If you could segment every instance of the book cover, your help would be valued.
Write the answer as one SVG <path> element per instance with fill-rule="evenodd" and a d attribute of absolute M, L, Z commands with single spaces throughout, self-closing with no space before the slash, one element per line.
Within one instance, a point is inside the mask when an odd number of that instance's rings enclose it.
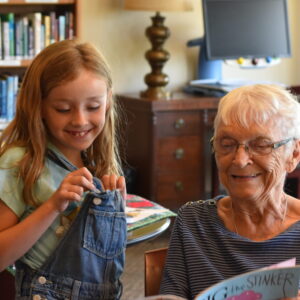
<path fill-rule="evenodd" d="M 142 197 L 128 193 L 126 201 L 126 206 L 125 210 L 127 223 L 127 230 L 128 232 L 144 226 L 158 221 L 165 218 L 176 216 L 174 212 L 156 203 Z"/>
<path fill-rule="evenodd" d="M 228 279 L 216 284 L 201 292 L 194 300 L 268 300 L 286 298 L 295 297 L 298 295 L 300 272 L 300 265 L 292 266 L 288 266 L 292 260 L 283 262 L 277 266 L 272 266 L 265 268 L 256 270 L 239 275 Z"/>

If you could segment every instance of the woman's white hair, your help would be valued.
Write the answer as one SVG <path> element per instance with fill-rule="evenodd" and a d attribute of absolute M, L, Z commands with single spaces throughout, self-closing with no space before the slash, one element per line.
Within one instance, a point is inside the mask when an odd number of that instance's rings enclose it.
<path fill-rule="evenodd" d="M 254 85 L 244 86 L 233 90 L 223 97 L 220 101 L 217 114 L 214 123 L 214 130 L 216 131 L 220 125 L 236 124 L 245 128 L 250 128 L 251 125 L 256 124 L 262 127 L 272 120 L 282 131 L 283 136 L 298 139 L 300 138 L 300 103 L 298 102 L 296 97 L 283 87 L 275 85 L 258 84 Z"/>

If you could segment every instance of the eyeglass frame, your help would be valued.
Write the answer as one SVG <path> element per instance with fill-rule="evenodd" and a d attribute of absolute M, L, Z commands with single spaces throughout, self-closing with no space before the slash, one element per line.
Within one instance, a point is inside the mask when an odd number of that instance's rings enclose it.
<path fill-rule="evenodd" d="M 269 154 L 272 153 L 273 150 L 275 150 L 293 140 L 295 139 L 293 138 L 289 138 L 283 140 L 268 144 L 268 149 L 269 147 L 270 151 L 271 152 L 263 154 L 253 153 L 250 149 L 252 148 L 249 148 L 249 144 L 243 143 L 236 143 L 235 147 L 235 151 L 230 152 L 226 153 L 220 153 L 225 155 L 227 154 L 234 153 L 238 150 L 240 146 L 244 146 L 245 150 L 249 155 L 253 155 L 264 156 Z M 217 151 L 215 151 L 215 148 L 213 144 L 214 140 L 214 138 L 213 136 L 210 140 L 210 144 L 213 152 L 217 153 Z M 251 140 L 254 141 L 256 140 Z"/>

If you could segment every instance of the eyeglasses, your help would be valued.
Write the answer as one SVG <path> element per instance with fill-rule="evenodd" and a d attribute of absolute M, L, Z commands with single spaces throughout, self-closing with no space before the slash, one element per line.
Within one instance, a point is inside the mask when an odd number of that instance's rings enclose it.
<path fill-rule="evenodd" d="M 245 150 L 250 155 L 266 155 L 270 154 L 273 150 L 277 149 L 282 146 L 294 139 L 290 138 L 273 143 L 269 143 L 264 139 L 258 139 L 252 140 L 245 144 L 239 143 L 235 140 L 231 138 L 226 138 L 216 139 L 212 138 L 210 141 L 213 151 L 219 154 L 225 155 L 231 153 L 235 153 L 240 146 L 244 146 Z"/>

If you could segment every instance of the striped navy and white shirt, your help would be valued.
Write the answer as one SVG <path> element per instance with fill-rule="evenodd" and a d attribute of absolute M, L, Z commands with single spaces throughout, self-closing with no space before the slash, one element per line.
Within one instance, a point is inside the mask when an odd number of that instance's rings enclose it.
<path fill-rule="evenodd" d="M 160 290 L 160 294 L 170 294 L 182 297 L 188 299 L 193 299 L 199 292 L 212 285 L 230 277 L 256 269 L 268 266 L 291 258 L 296 257 L 296 263 L 300 265 L 300 221 L 294 224 L 279 235 L 271 239 L 260 242 L 255 242 L 248 239 L 228 230 L 224 225 L 217 213 L 217 201 L 221 198 L 220 196 L 212 200 L 189 202 L 180 209 L 174 225 L 170 241 L 168 253 Z"/>

